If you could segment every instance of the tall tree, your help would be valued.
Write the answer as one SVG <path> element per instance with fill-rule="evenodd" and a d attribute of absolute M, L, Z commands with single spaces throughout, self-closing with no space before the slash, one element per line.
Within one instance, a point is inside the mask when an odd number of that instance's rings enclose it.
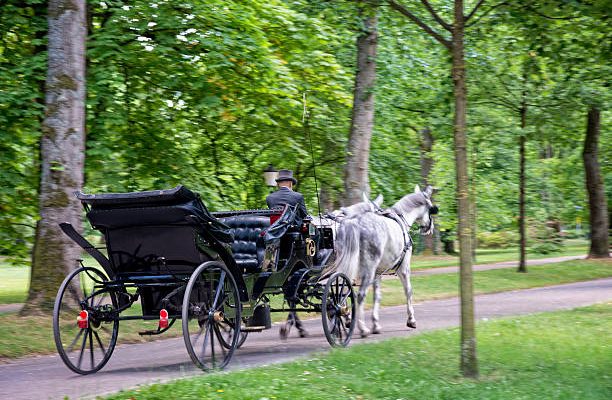
<path fill-rule="evenodd" d="M 439 33 L 415 14 L 398 2 L 390 0 L 388 5 L 414 23 L 449 50 L 452 61 L 451 73 L 453 82 L 454 106 L 454 123 L 453 127 L 456 177 L 456 192 L 458 208 L 458 230 L 460 253 L 460 284 L 461 306 L 461 369 L 464 376 L 474 378 L 478 376 L 474 314 L 472 260 L 472 235 L 471 231 L 467 150 L 467 94 L 464 37 L 466 25 L 482 5 L 485 0 L 479 0 L 468 15 L 464 15 L 464 0 L 455 0 L 453 6 L 453 23 L 449 24 L 437 13 L 431 3 L 426 0 L 421 0 L 423 11 L 441 28 L 450 33 L 451 39 L 447 39 L 444 35 Z"/>
<path fill-rule="evenodd" d="M 420 161 L 421 183 L 424 188 L 431 184 L 430 179 L 430 175 L 434 162 L 432 155 L 432 150 L 434 139 L 430 128 L 428 127 L 419 130 L 420 138 Z M 436 231 L 431 235 L 423 236 L 424 246 L 423 254 L 429 255 L 437 253 L 435 246 L 435 239 L 438 235 L 437 232 L 438 228 L 434 224 Z"/>
<path fill-rule="evenodd" d="M 81 207 L 72 193 L 82 187 L 83 176 L 85 129 L 85 43 L 86 39 L 85 0 L 50 0 L 48 6 L 48 66 L 45 101 L 45 118 L 42 125 L 41 150 L 41 174 L 39 198 L 40 218 L 38 222 L 32 259 L 31 282 L 27 301 L 22 313 L 28 313 L 38 310 L 48 310 L 52 308 L 58 286 L 79 257 L 80 251 L 59 229 L 58 223 L 69 222 L 78 228 L 81 223 Z"/>
<path fill-rule="evenodd" d="M 583 152 L 583 157 L 586 179 L 586 188 L 588 193 L 589 209 L 589 219 L 591 230 L 591 241 L 588 258 L 609 258 L 609 238 L 608 229 L 609 225 L 607 203 L 603 180 L 598 159 L 598 143 L 600 132 L 600 110 L 595 106 L 591 106 L 588 112 L 586 133 Z"/>
<path fill-rule="evenodd" d="M 368 164 L 371 138 L 374 121 L 374 89 L 376 74 L 376 58 L 378 38 L 377 25 L 377 5 L 375 1 L 366 0 L 361 3 L 360 11 L 363 23 L 362 31 L 357 39 L 357 61 L 354 90 L 353 105 L 345 171 L 345 189 L 344 204 L 353 204 L 360 201 L 362 192 L 369 194 L 370 189 L 368 176 L 369 170 Z"/>

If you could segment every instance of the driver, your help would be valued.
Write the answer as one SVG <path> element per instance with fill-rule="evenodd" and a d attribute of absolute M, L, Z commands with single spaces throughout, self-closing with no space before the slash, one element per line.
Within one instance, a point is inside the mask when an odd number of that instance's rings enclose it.
<path fill-rule="evenodd" d="M 297 205 L 297 209 L 299 210 L 298 215 L 303 218 L 307 215 L 307 212 L 303 195 L 293 190 L 293 185 L 297 184 L 297 180 L 293 176 L 293 171 L 291 170 L 282 169 L 280 170 L 276 179 L 278 190 L 270 194 L 266 198 L 266 203 L 270 209 L 274 208 L 283 207 L 287 205 L 293 206 Z"/>
<path fill-rule="evenodd" d="M 284 207 L 285 205 L 296 206 L 298 211 L 297 215 L 301 218 L 307 217 L 307 212 L 303 195 L 293 190 L 293 185 L 297 184 L 297 180 L 293 176 L 293 171 L 284 169 L 279 171 L 278 176 L 276 179 L 278 190 L 270 194 L 266 198 L 266 203 L 270 209 L 275 208 Z M 300 337 L 306 337 L 308 334 L 295 311 L 289 313 L 287 321 L 280 329 L 280 334 L 282 339 L 286 339 L 289 334 L 291 327 L 295 325 L 298 330 Z M 290 303 L 290 307 L 295 307 L 295 303 Z"/>

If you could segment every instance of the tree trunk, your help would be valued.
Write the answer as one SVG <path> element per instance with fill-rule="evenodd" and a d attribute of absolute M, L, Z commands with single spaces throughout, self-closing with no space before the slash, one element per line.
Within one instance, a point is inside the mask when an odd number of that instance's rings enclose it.
<path fill-rule="evenodd" d="M 519 174 L 519 214 L 518 218 L 519 228 L 519 261 L 518 272 L 527 273 L 526 262 L 526 243 L 525 220 L 525 144 L 526 140 L 525 133 L 527 108 L 523 100 L 523 104 L 520 111 L 521 123 L 521 134 L 519 140 L 519 155 L 520 159 Z"/>
<path fill-rule="evenodd" d="M 421 183 L 424 188 L 428 185 L 430 185 L 429 177 L 434 161 L 431 155 L 432 148 L 434 140 L 433 136 L 429 128 L 425 128 L 420 131 L 421 136 L 420 147 L 420 161 Z M 432 233 L 432 235 L 423 236 L 424 247 L 423 251 L 423 255 L 431 255 L 436 253 L 435 245 L 434 241 L 437 236 L 436 234 Z M 436 224 L 434 224 L 434 230 L 438 229 Z"/>
<path fill-rule="evenodd" d="M 471 179 L 469 179 L 470 185 L 470 221 L 472 229 L 471 255 L 472 259 L 472 263 L 476 263 L 477 235 L 477 196 L 476 192 L 477 188 L 477 183 L 476 179 L 477 175 L 476 171 L 477 169 L 477 156 L 478 152 L 477 148 L 477 144 L 475 144 L 472 149 L 471 166 Z"/>
<path fill-rule="evenodd" d="M 591 241 L 588 258 L 609 258 L 608 215 L 606 195 L 598 159 L 598 142 L 600 131 L 600 110 L 592 105 L 588 112 L 586 136 L 584 144 L 583 157 L 586 179 L 586 188 L 588 193 L 589 209 L 589 220 L 591 229 Z"/>
<path fill-rule="evenodd" d="M 364 30 L 357 39 L 357 67 L 355 82 L 353 106 L 345 172 L 345 187 L 344 204 L 349 205 L 361 201 L 361 195 L 363 191 L 369 195 L 368 165 L 370 145 L 374 119 L 374 90 L 376 70 L 377 32 L 377 7 L 367 2 L 363 2 L 362 13 Z"/>
<path fill-rule="evenodd" d="M 461 370 L 464 376 L 474 378 L 478 377 L 478 365 L 477 361 L 473 295 L 473 281 L 471 251 L 470 206 L 469 201 L 466 120 L 467 103 L 466 70 L 464 55 L 464 29 L 463 0 L 455 0 L 454 7 L 454 20 L 452 36 L 452 75 L 454 87 L 455 110 L 454 121 L 454 136 L 459 226 L 458 230 L 460 253 L 460 284 L 461 306 Z"/>
<path fill-rule="evenodd" d="M 45 119 L 42 125 L 41 150 L 40 215 L 32 257 L 32 268 L 28 298 L 22 313 L 52 310 L 58 288 L 65 276 L 74 266 L 81 253 L 78 247 L 62 233 L 57 224 L 70 221 L 78 230 L 81 224 L 81 211 L 79 203 L 72 193 L 82 187 L 83 175 L 85 128 L 85 47 L 86 33 L 85 4 L 84 0 L 63 1 L 51 0 L 48 7 L 48 67 L 45 102 Z"/>

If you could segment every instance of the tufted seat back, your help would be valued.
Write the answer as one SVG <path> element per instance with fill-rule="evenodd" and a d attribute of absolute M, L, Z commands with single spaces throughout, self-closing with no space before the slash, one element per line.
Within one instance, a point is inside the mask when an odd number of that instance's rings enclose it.
<path fill-rule="evenodd" d="M 219 219 L 229 227 L 234 237 L 234 241 L 231 245 L 233 256 L 238 266 L 243 268 L 244 272 L 257 272 L 263 259 L 264 247 L 263 240 L 261 233 L 270 226 L 270 216 L 254 215 L 239 215 Z"/>

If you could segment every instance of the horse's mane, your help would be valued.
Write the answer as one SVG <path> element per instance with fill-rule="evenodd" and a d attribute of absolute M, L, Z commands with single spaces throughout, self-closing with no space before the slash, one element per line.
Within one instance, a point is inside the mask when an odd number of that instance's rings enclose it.
<path fill-rule="evenodd" d="M 393 208 L 403 212 L 407 212 L 411 210 L 420 206 L 427 205 L 427 201 L 423 193 L 411 193 L 403 197 L 393 205 Z"/>

